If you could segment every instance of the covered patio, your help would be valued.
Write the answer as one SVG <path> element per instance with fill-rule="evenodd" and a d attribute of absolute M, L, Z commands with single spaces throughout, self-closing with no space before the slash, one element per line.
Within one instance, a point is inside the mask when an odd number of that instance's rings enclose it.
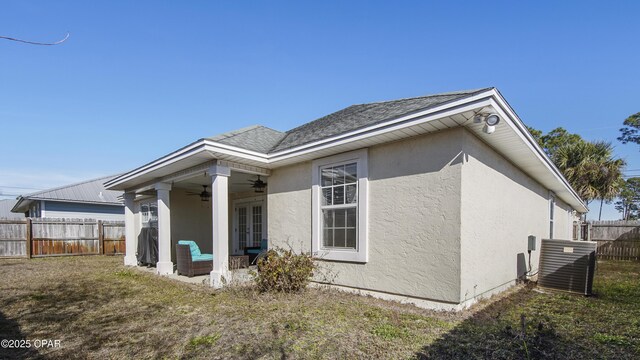
<path fill-rule="evenodd" d="M 187 168 L 195 159 L 183 159 L 137 176 L 129 181 L 122 181 L 118 186 L 124 189 L 126 237 L 126 248 L 125 265 L 138 266 L 140 260 L 136 257 L 140 235 L 145 228 L 157 227 L 157 261 L 154 271 L 160 275 L 174 276 L 177 262 L 182 261 L 175 250 L 179 240 L 193 240 L 202 253 L 213 255 L 213 267 L 208 275 L 211 286 L 220 287 L 231 279 L 230 260 L 234 269 L 248 264 L 245 252 L 246 247 L 260 247 L 263 239 L 267 239 L 267 202 L 266 189 L 269 173 L 267 169 L 221 160 L 211 160 Z"/>

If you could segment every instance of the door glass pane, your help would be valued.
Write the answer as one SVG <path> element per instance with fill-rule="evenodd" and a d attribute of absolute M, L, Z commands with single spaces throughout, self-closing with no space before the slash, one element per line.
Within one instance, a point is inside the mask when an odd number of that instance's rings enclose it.
<path fill-rule="evenodd" d="M 252 207 L 253 217 L 253 225 L 252 223 L 253 231 L 253 246 L 260 246 L 260 242 L 262 238 L 262 205 L 257 205 Z"/>
<path fill-rule="evenodd" d="M 158 209 L 156 204 L 151 204 L 150 207 L 150 221 L 157 221 L 158 219 Z"/>
<path fill-rule="evenodd" d="M 238 237 L 240 250 L 244 250 L 247 245 L 247 207 L 238 207 Z"/>
<path fill-rule="evenodd" d="M 147 204 L 142 204 L 141 206 L 142 222 L 145 223 L 149 221 L 149 205 Z"/>

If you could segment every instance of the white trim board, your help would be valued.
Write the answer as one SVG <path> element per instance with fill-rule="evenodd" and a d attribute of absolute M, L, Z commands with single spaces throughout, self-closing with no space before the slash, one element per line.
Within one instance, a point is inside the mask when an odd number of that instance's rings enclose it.
<path fill-rule="evenodd" d="M 275 168 L 300 161 L 331 155 L 336 152 L 348 151 L 366 147 L 368 138 L 389 134 L 395 134 L 388 138 L 395 140 L 416 135 L 409 127 L 417 125 L 433 126 L 436 130 L 442 130 L 443 126 L 439 120 L 449 117 L 453 117 L 468 111 L 479 111 L 489 106 L 494 108 L 503 119 L 504 123 L 511 128 L 517 137 L 538 160 L 539 172 L 543 169 L 553 175 L 556 186 L 549 186 L 549 181 L 539 181 L 547 187 L 566 191 L 566 195 L 559 194 L 562 199 L 580 212 L 589 211 L 586 206 L 528 132 L 525 126 L 498 91 L 493 88 L 477 94 L 421 111 L 406 115 L 377 124 L 270 154 L 261 153 L 215 142 L 208 139 L 201 139 L 164 157 L 122 175 L 106 183 L 108 189 L 122 190 L 122 185 L 140 176 L 187 158 L 199 156 L 212 158 L 229 157 L 256 167 Z M 488 136 L 482 139 L 489 144 L 500 140 L 495 137 Z M 459 121 L 453 120 L 456 126 L 469 126 L 467 121 L 463 121 L 458 116 Z M 532 175 L 532 169 L 523 169 L 523 171 L 537 180 L 540 175 Z M 515 158 L 514 162 L 517 166 L 520 162 Z"/>

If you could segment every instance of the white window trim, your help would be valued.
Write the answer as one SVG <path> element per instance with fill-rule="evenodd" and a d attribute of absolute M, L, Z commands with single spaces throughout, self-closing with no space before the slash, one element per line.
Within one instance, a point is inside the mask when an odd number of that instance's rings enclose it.
<path fill-rule="evenodd" d="M 312 252 L 314 256 L 322 259 L 339 261 L 364 263 L 368 262 L 368 149 L 360 149 L 362 150 L 353 151 L 315 160 L 312 163 Z M 358 212 L 357 216 L 358 220 L 357 233 L 357 250 L 349 249 L 323 249 L 322 244 L 321 227 L 322 221 L 321 217 L 322 213 L 320 209 L 321 202 L 320 179 L 320 168 L 330 165 L 345 162 L 356 162 L 358 174 Z"/>

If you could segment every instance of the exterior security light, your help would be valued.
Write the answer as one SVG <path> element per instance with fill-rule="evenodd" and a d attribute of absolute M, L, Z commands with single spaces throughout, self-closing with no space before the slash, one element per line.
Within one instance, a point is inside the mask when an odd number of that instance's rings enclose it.
<path fill-rule="evenodd" d="M 486 117 L 485 121 L 488 126 L 494 126 L 498 124 L 500 120 L 500 117 L 496 114 L 491 114 Z"/>
<path fill-rule="evenodd" d="M 495 132 L 495 126 L 490 126 L 486 124 L 485 125 L 483 129 L 483 133 L 484 132 L 487 134 L 493 134 L 491 133 Z"/>
<path fill-rule="evenodd" d="M 494 113 L 478 113 L 473 117 L 473 121 L 475 124 L 479 124 L 483 122 L 485 123 L 483 130 L 486 134 L 490 134 L 495 132 L 495 127 L 500 121 L 500 116 Z"/>

